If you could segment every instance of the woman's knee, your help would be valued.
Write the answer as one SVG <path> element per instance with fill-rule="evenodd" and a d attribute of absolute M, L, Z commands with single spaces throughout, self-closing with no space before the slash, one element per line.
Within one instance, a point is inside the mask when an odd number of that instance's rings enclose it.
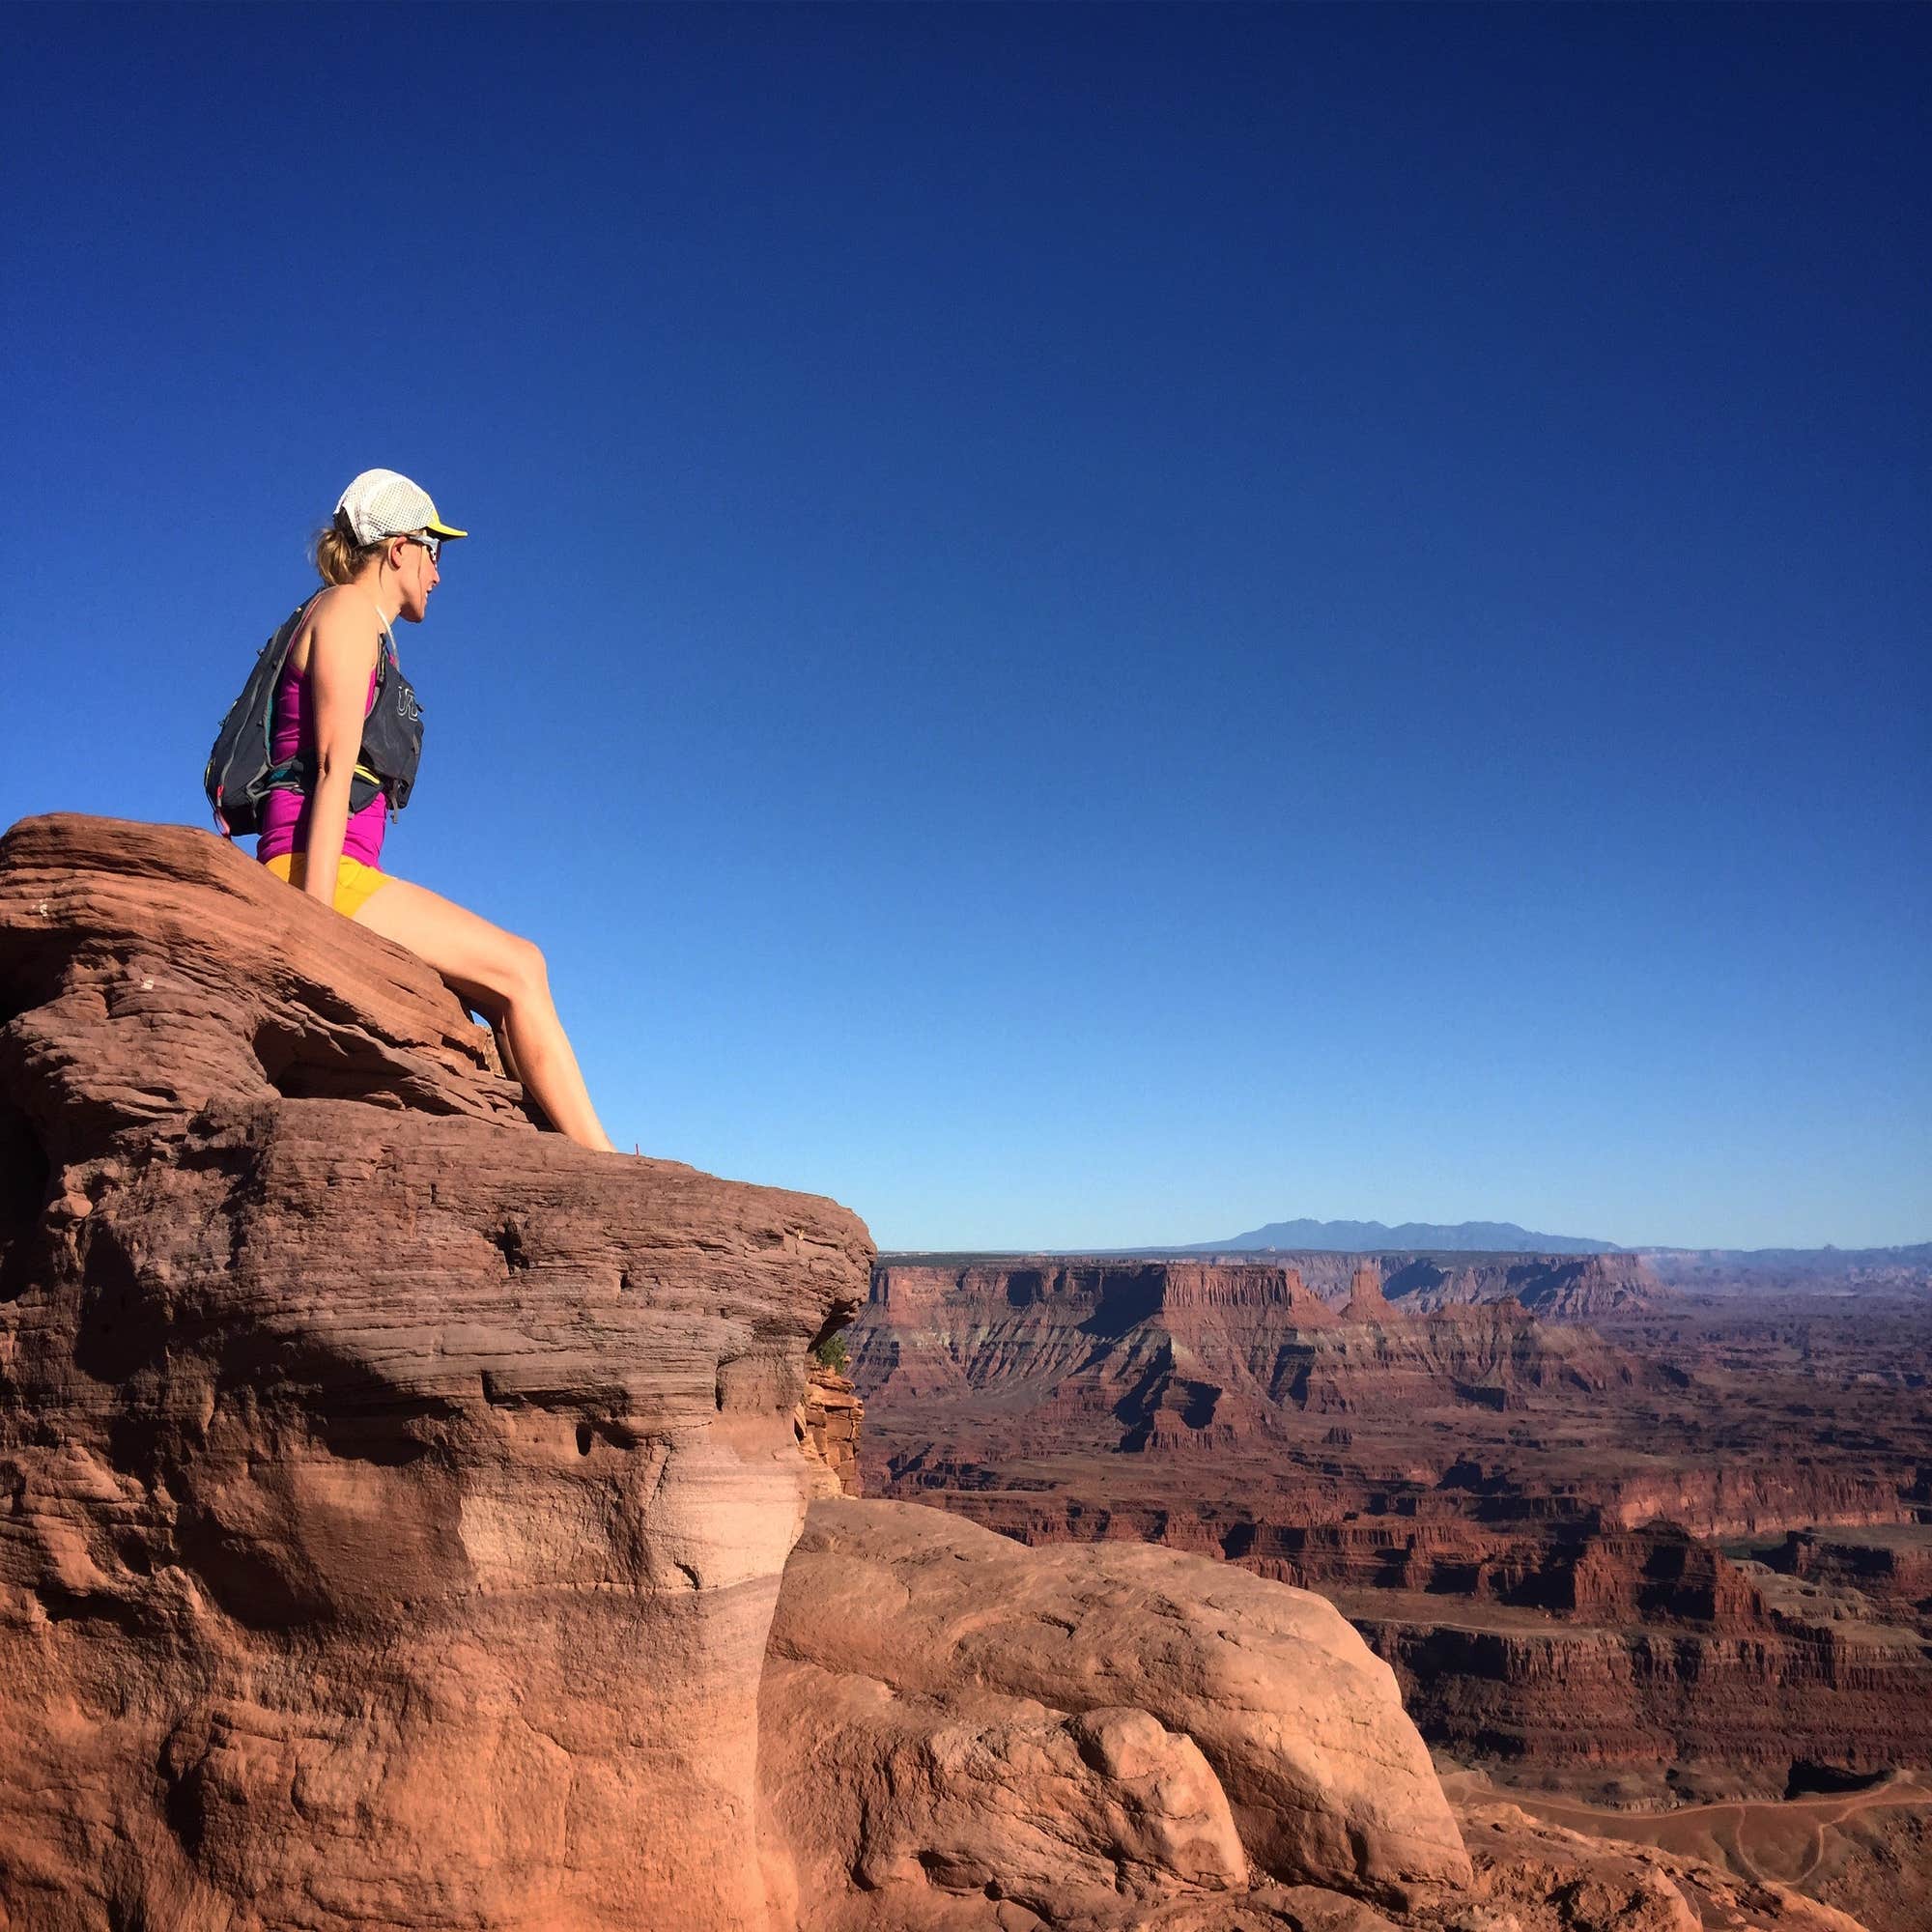
<path fill-rule="evenodd" d="M 541 950 L 532 942 L 514 934 L 503 932 L 498 956 L 495 963 L 499 983 L 497 989 L 510 1004 L 549 997 L 547 962 Z"/>

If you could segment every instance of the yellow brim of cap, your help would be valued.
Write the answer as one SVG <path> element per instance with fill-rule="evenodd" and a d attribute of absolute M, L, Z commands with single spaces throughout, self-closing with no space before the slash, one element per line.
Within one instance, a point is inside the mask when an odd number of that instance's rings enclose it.
<path fill-rule="evenodd" d="M 427 533 L 445 539 L 467 537 L 467 531 L 443 525 L 439 522 L 432 522 L 423 526 Z"/>

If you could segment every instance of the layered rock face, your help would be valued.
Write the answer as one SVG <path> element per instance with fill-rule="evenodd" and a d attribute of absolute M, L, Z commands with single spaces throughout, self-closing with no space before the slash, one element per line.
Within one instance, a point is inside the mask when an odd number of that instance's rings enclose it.
<path fill-rule="evenodd" d="M 757 1689 L 768 1626 L 809 1486 L 792 1429 L 810 1343 L 863 1295 L 872 1249 L 857 1218 L 824 1199 L 720 1181 L 674 1163 L 592 1154 L 530 1126 L 479 1029 L 418 961 L 303 897 L 205 834 L 90 820 L 29 821 L 0 840 L 0 1732 L 20 1747 L 0 1754 L 0 1921 L 41 1928 L 622 1927 L 763 1925 L 764 1891 L 753 1844 Z"/>
<path fill-rule="evenodd" d="M 862 1494 L 863 1486 L 858 1460 L 864 1406 L 847 1377 L 816 1364 L 810 1369 L 805 1398 L 795 1415 L 795 1430 L 808 1462 L 814 1466 L 813 1494 L 826 1496 Z"/>
<path fill-rule="evenodd" d="M 1443 1257 L 1421 1257 L 1390 1270 L 1383 1289 L 1392 1301 L 1424 1310 L 1453 1305 L 1513 1299 L 1544 1319 L 1585 1321 L 1653 1308 L 1663 1296 L 1662 1286 L 1645 1261 L 1634 1255 L 1595 1254 L 1579 1257 L 1497 1257 L 1465 1263 Z"/>
<path fill-rule="evenodd" d="M 1660 1765 L 1707 1787 L 1776 1790 L 1786 1785 L 1794 1765 L 1813 1761 L 1863 1776 L 1932 1760 L 1932 1681 L 1921 1641 L 1911 1631 L 1860 1632 L 1841 1639 L 1782 1625 L 1686 1629 L 1662 1620 L 1634 1626 L 1479 1618 L 1452 1624 L 1425 1600 L 1388 1603 L 1338 1592 L 1338 1599 L 1374 1647 L 1396 1667 L 1407 1704 L 1430 1732 L 1472 1753 L 1537 1770 L 1558 1787 L 1593 1767 L 1614 1772 Z"/>
<path fill-rule="evenodd" d="M 1766 1567 L 1807 1582 L 1855 1592 L 1867 1601 L 1907 1616 L 1932 1619 L 1932 1520 L 1909 1526 L 1829 1532 L 1791 1532 L 1779 1548 L 1765 1552 Z"/>
<path fill-rule="evenodd" d="M 875 1269 L 868 1305 L 851 1332 L 854 1378 L 875 1409 L 883 1443 L 896 1451 L 901 1413 L 915 1440 L 949 1430 L 1000 1455 L 1055 1441 L 1137 1452 L 1262 1452 L 1303 1439 L 1314 1417 L 1353 1434 L 1355 1419 L 1470 1405 L 1497 1411 L 1526 1408 L 1557 1393 L 1652 1392 L 1666 1385 L 1654 1370 L 1584 1329 L 1538 1323 L 1516 1301 L 1450 1305 L 1420 1319 L 1391 1309 L 1368 1269 L 1358 1270 L 1341 1315 L 1307 1289 L 1295 1269 L 1256 1265 L 1143 1263 L 984 1265 L 953 1269 L 890 1264 Z M 1189 1501 L 1186 1484 L 1167 1487 L 1171 1500 Z"/>
<path fill-rule="evenodd" d="M 1261 1263 L 1293 1271 L 1316 1294 L 1332 1305 L 1345 1301 L 1365 1271 L 1372 1272 L 1388 1301 L 1412 1313 L 1449 1306 L 1512 1300 L 1548 1321 L 1594 1321 L 1608 1315 L 1640 1313 L 1669 1304 L 1669 1292 L 1647 1259 L 1635 1254 L 1565 1255 L 1378 1252 L 1371 1256 L 1353 1256 L 1331 1251 L 1285 1251 L 1213 1256 L 1217 1265 L 1252 1265 Z M 879 1264 L 895 1275 L 905 1264 L 895 1260 Z"/>
<path fill-rule="evenodd" d="M 924 1268 L 895 1264 L 875 1269 L 868 1307 L 854 1332 L 854 1373 L 863 1391 L 914 1401 L 1027 1388 L 1041 1412 L 1124 1420 L 1122 1447 L 1205 1447 L 1277 1430 L 1284 1410 L 1349 1414 L 1364 1406 L 1399 1407 L 1452 1385 L 1491 1407 L 1520 1406 L 1525 1391 L 1560 1385 L 1591 1390 L 1654 1382 L 1640 1364 L 1582 1331 L 1540 1325 L 1511 1299 L 1479 1306 L 1449 1305 L 1427 1321 L 1396 1320 L 1364 1274 L 1341 1316 L 1309 1290 L 1293 1268 L 1162 1263 Z"/>

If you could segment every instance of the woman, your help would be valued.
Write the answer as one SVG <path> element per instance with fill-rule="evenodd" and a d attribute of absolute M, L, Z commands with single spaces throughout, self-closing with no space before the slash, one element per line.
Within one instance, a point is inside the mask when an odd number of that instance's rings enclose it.
<path fill-rule="evenodd" d="M 316 535 L 313 555 L 326 586 L 301 614 L 275 691 L 270 734 L 272 756 L 298 766 L 298 781 L 270 792 L 263 808 L 258 856 L 270 869 L 310 895 L 419 955 L 495 1027 L 510 1069 L 554 1126 L 582 1146 L 612 1152 L 552 1000 L 544 958 L 536 947 L 440 896 L 379 870 L 388 799 L 380 791 L 352 814 L 351 795 L 384 651 L 394 668 L 393 620 L 420 623 L 440 580 L 440 546 L 467 533 L 442 524 L 428 494 L 395 471 L 375 469 L 358 475 L 341 496 L 332 522 Z"/>

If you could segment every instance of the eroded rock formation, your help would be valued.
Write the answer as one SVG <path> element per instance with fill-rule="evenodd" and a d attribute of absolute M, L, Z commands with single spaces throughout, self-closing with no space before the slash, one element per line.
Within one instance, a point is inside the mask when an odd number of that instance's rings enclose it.
<path fill-rule="evenodd" d="M 810 1371 L 804 1399 L 795 1415 L 795 1431 L 808 1463 L 813 1466 L 813 1494 L 856 1496 L 864 1492 L 858 1459 L 864 1407 L 848 1377 L 814 1363 Z"/>
<path fill-rule="evenodd" d="M 1037 1859 L 1085 1861 L 1075 1889 L 1115 1890 L 1112 1844 L 1128 1844 L 1126 1889 L 1150 1893 L 1176 1880 L 1226 1889 L 1257 1875 L 1399 1895 L 1410 1884 L 1466 1881 L 1468 1862 L 1433 1769 L 1382 1666 L 1325 1602 L 1209 1562 L 1137 1545 L 1032 1550 L 927 1508 L 821 1503 L 789 1568 L 773 1634 L 764 1734 L 768 1787 L 793 1845 L 814 1853 L 808 1889 L 836 1896 L 854 1871 L 868 1888 L 923 1860 L 1028 1898 L 1011 1874 Z M 1037 1835 L 1042 1816 L 1064 1834 L 1058 1845 L 1002 1862 L 999 1846 Z M 1094 1813 L 1127 1819 L 1124 1829 L 1094 1827 Z M 823 1776 L 829 1750 L 841 1774 Z"/>
<path fill-rule="evenodd" d="M 1383 1292 L 1379 1270 L 1374 1264 L 1365 1263 L 1356 1266 L 1351 1275 L 1349 1296 L 1342 1309 L 1345 1321 L 1375 1321 L 1387 1320 L 1394 1312 Z"/>
<path fill-rule="evenodd" d="M 0 1069 L 10 1175 L 0 1259 L 0 1918 L 22 1928 L 443 1926 L 753 1926 L 764 1921 L 753 1833 L 757 1687 L 769 1620 L 807 1493 L 792 1425 L 810 1343 L 863 1293 L 872 1252 L 862 1224 L 827 1200 L 720 1181 L 674 1163 L 592 1154 L 530 1126 L 478 1028 L 418 961 L 288 889 L 219 840 L 185 831 L 63 817 L 17 826 L 0 845 Z"/>
<path fill-rule="evenodd" d="M 1419 1310 L 1511 1299 L 1546 1320 L 1593 1321 L 1609 1315 L 1638 1312 L 1656 1305 L 1664 1291 L 1643 1258 L 1626 1254 L 1595 1254 L 1578 1257 L 1498 1257 L 1468 1261 L 1443 1256 L 1419 1257 L 1388 1269 L 1383 1288 L 1391 1301 Z"/>
<path fill-rule="evenodd" d="M 1594 1321 L 1610 1314 L 1634 1314 L 1669 1304 L 1669 1291 L 1645 1257 L 1633 1253 L 1567 1254 L 1493 1254 L 1382 1250 L 1366 1256 L 1328 1251 L 1227 1252 L 1205 1258 L 1217 1267 L 1265 1265 L 1293 1271 L 1315 1294 L 1331 1305 L 1346 1303 L 1365 1268 L 1372 1270 L 1389 1302 L 1411 1313 L 1448 1306 L 1512 1300 L 1547 1321 Z M 879 1264 L 881 1273 L 895 1277 L 916 1263 L 891 1258 Z M 1058 1264 L 1053 1258 L 1037 1258 L 1024 1265 L 1050 1268 Z"/>

